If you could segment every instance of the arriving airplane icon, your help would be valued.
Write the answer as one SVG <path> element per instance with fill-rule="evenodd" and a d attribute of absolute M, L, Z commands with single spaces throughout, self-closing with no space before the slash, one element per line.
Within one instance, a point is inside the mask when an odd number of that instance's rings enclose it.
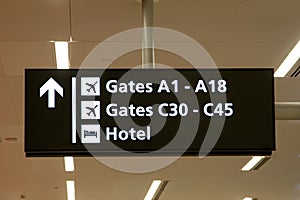
<path fill-rule="evenodd" d="M 92 112 L 95 118 L 96 116 L 95 110 L 98 106 L 97 104 L 96 106 L 92 108 L 93 107 L 86 107 L 86 109 L 90 110 L 90 112 L 86 113 L 89 117 L 91 114 Z"/>
<path fill-rule="evenodd" d="M 97 84 L 97 80 L 94 84 L 86 83 L 87 87 L 88 85 L 89 87 L 87 90 L 89 93 L 92 89 L 95 94 L 96 92 L 95 85 Z"/>

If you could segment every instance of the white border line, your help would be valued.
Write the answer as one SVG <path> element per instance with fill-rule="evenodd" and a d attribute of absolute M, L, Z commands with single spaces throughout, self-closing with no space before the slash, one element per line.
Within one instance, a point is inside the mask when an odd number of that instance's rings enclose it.
<path fill-rule="evenodd" d="M 76 77 L 72 77 L 72 143 L 75 144 L 76 142 L 76 134 L 77 136 L 76 127 Z"/>

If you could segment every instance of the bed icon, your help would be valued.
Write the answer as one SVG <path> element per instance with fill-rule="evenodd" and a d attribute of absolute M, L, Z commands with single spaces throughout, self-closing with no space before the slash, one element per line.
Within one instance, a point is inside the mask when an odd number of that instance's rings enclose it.
<path fill-rule="evenodd" d="M 84 138 L 86 138 L 88 136 L 95 136 L 97 139 L 97 131 L 92 131 L 84 130 Z"/>
<path fill-rule="evenodd" d="M 97 142 L 99 145 L 100 141 L 100 125 L 98 124 L 82 124 L 81 127 L 81 143 L 92 143 L 96 144 Z"/>

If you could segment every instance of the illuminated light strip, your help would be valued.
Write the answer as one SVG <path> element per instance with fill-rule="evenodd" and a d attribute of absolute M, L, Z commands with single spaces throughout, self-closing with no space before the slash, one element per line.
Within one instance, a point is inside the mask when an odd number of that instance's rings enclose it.
<path fill-rule="evenodd" d="M 145 200 L 152 200 L 154 196 L 159 188 L 159 187 L 162 182 L 161 180 L 154 180 L 151 185 L 144 199 Z"/>
<path fill-rule="evenodd" d="M 75 168 L 74 167 L 74 158 L 71 156 L 65 156 L 64 159 L 65 171 L 68 172 L 73 172 Z"/>
<path fill-rule="evenodd" d="M 291 50 L 289 54 L 278 68 L 274 74 L 274 77 L 285 77 L 287 73 L 288 73 L 298 60 L 300 57 L 300 40 L 299 40 L 292 50 Z"/>
<path fill-rule="evenodd" d="M 246 197 L 241 200 L 253 200 L 253 198 L 251 197 Z"/>
<path fill-rule="evenodd" d="M 242 168 L 242 171 L 249 171 L 251 170 L 259 164 L 265 157 L 266 156 L 253 156 L 251 160 Z"/>
<path fill-rule="evenodd" d="M 70 200 L 75 200 L 75 182 L 71 180 L 67 180 L 66 182 L 67 192 L 67 199 Z"/>
<path fill-rule="evenodd" d="M 56 60 L 57 69 L 69 69 L 70 65 L 69 59 L 69 55 L 68 42 L 64 42 L 60 41 L 61 42 L 54 42 L 55 46 L 55 50 Z"/>

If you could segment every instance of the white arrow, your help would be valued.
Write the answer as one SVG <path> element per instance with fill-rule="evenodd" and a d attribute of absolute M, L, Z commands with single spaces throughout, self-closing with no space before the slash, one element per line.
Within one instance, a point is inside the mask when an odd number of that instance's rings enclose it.
<path fill-rule="evenodd" d="M 63 88 L 52 78 L 51 78 L 41 87 L 40 88 L 40 97 L 43 96 L 48 90 L 48 108 L 55 108 L 55 90 L 62 98 L 63 96 Z"/>

